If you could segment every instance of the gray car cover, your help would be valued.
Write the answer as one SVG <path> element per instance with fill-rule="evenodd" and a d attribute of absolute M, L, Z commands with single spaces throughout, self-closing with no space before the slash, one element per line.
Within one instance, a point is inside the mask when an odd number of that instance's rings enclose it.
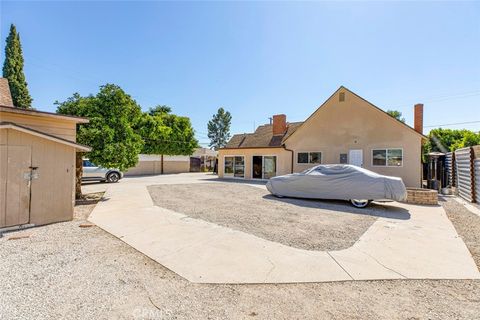
<path fill-rule="evenodd" d="M 267 184 L 267 189 L 273 194 L 279 196 L 303 198 L 348 200 L 352 199 L 361 200 L 374 200 L 389 199 L 399 201 L 405 201 L 407 195 L 405 186 L 401 178 L 381 175 L 359 167 L 351 165 L 346 165 L 336 164 L 334 165 L 320 165 L 304 171 L 305 172 L 274 177 L 269 180 Z"/>

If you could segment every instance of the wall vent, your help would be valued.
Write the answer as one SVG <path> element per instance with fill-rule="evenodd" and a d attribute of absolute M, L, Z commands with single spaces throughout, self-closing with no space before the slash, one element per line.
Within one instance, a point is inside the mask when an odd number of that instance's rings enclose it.
<path fill-rule="evenodd" d="M 339 100 L 340 102 L 344 102 L 345 100 L 345 92 L 340 92 L 339 95 Z"/>

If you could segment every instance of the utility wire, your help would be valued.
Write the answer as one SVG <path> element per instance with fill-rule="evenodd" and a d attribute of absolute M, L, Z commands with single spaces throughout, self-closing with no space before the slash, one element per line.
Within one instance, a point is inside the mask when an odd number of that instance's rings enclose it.
<path fill-rule="evenodd" d="M 438 127 L 447 126 L 459 125 L 470 124 L 480 123 L 480 121 L 471 121 L 469 122 L 464 122 L 454 123 L 444 124 L 434 125 L 424 126 L 424 128 Z"/>

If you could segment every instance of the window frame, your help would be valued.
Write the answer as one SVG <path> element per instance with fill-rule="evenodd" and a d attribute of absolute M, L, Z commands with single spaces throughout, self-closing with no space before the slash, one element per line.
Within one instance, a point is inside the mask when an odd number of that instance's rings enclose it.
<path fill-rule="evenodd" d="M 228 178 L 237 179 L 245 179 L 245 178 L 246 170 L 245 172 L 246 164 L 245 159 L 246 159 L 245 155 L 224 155 L 223 158 L 223 176 Z M 242 177 L 236 176 L 235 175 L 235 157 L 242 157 L 243 159 L 243 175 Z M 233 158 L 233 172 L 232 174 L 228 173 L 225 172 L 225 167 L 226 169 L 225 162 L 225 161 L 227 157 Z"/>
<path fill-rule="evenodd" d="M 371 151 L 371 166 L 374 167 L 381 167 L 398 168 L 402 168 L 404 164 L 404 152 L 403 148 L 397 147 L 387 147 L 389 148 L 384 147 L 382 148 L 372 148 Z M 390 150 L 401 150 L 401 158 L 402 156 L 401 164 L 400 166 L 394 165 L 389 165 L 388 162 L 388 151 Z M 380 150 L 384 150 L 386 153 L 386 157 L 385 159 L 386 161 L 385 165 L 375 165 L 374 162 L 373 152 L 375 151 L 379 151 Z"/>
<path fill-rule="evenodd" d="M 321 151 L 297 151 L 296 154 L 296 158 L 295 163 L 298 165 L 319 165 L 323 163 L 323 152 Z M 310 154 L 312 153 L 319 153 L 320 155 L 320 161 L 321 162 L 317 163 L 310 162 L 311 158 Z M 308 162 L 304 163 L 300 162 L 298 162 L 298 155 L 302 153 L 306 153 L 307 154 Z"/>

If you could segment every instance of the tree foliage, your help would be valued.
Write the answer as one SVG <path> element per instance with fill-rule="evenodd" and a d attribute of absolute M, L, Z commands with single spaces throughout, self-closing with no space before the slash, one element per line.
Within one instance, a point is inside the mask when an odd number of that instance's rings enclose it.
<path fill-rule="evenodd" d="M 3 77 L 8 79 L 10 89 L 14 106 L 20 108 L 31 109 L 32 99 L 29 93 L 26 80 L 23 69 L 24 63 L 23 55 L 20 41 L 20 37 L 16 30 L 16 27 L 12 24 L 10 27 L 10 32 L 6 40 L 5 55 L 5 59 L 3 67 Z"/>
<path fill-rule="evenodd" d="M 142 149 L 143 143 L 141 136 L 133 129 L 141 119 L 142 115 L 140 106 L 127 94 L 118 86 L 111 84 L 107 84 L 100 87 L 100 91 L 95 96 L 91 95 L 86 97 L 82 97 L 77 93 L 63 102 L 54 102 L 57 106 L 57 113 L 86 117 L 90 119 L 90 123 L 79 125 L 77 136 L 78 142 L 92 147 L 92 151 L 88 153 L 88 157 L 96 164 L 106 168 L 117 168 L 121 170 L 125 170 L 136 165 L 138 161 L 138 155 Z"/>
<path fill-rule="evenodd" d="M 386 112 L 391 116 L 404 123 L 405 123 L 405 119 L 406 118 L 402 117 L 402 112 L 401 112 L 397 110 L 387 110 Z"/>
<path fill-rule="evenodd" d="M 424 148 L 426 153 L 434 151 L 445 152 L 453 151 L 460 148 L 477 145 L 480 144 L 480 133 L 464 129 L 459 130 L 457 129 L 448 129 L 438 128 L 430 131 L 429 134 L 429 141 L 425 144 Z"/>
<path fill-rule="evenodd" d="M 171 108 L 167 106 L 158 106 L 143 114 L 137 126 L 137 131 L 144 141 L 144 144 L 142 152 L 148 154 L 175 155 L 191 155 L 198 146 L 198 142 L 195 138 L 195 132 L 188 117 L 182 117 L 171 113 Z"/>
<path fill-rule="evenodd" d="M 219 148 L 224 147 L 227 143 L 230 137 L 230 133 L 231 117 L 232 119 L 230 112 L 226 111 L 222 108 L 219 108 L 217 112 L 209 122 L 207 126 L 208 130 L 208 138 L 211 140 L 209 146 L 214 148 L 216 150 Z"/>

